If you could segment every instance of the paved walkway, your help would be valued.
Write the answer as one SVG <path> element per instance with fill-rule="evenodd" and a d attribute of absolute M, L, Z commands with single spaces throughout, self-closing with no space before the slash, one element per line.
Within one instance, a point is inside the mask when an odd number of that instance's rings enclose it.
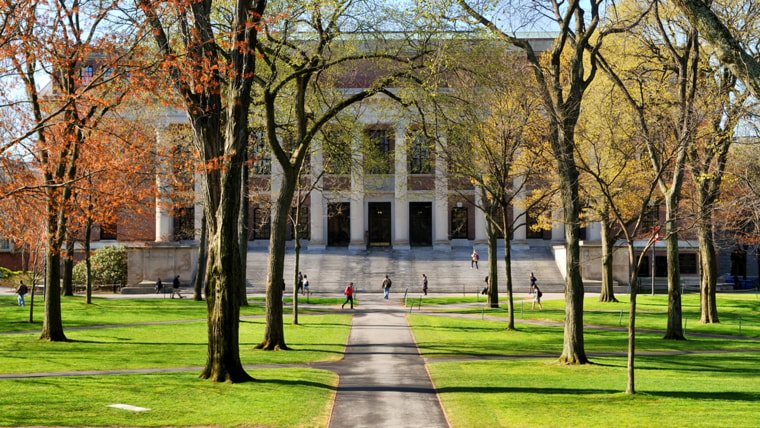
<path fill-rule="evenodd" d="M 374 427 L 445 427 L 449 426 L 428 373 L 413 338 L 405 316 L 405 310 L 392 300 L 384 300 L 378 296 L 364 295 L 360 307 L 355 312 L 344 359 L 331 367 L 341 376 L 329 426 L 333 428 Z"/>

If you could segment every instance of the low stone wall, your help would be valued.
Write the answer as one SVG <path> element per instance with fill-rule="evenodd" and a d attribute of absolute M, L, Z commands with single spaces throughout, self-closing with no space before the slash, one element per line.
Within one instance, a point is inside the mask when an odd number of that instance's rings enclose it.
<path fill-rule="evenodd" d="M 159 277 L 165 286 L 171 287 L 173 279 L 176 275 L 180 275 L 180 281 L 184 284 L 190 283 L 197 266 L 198 247 L 191 245 L 157 245 L 148 247 L 136 247 L 128 248 L 128 286 L 137 286 L 141 283 L 154 284 Z"/>

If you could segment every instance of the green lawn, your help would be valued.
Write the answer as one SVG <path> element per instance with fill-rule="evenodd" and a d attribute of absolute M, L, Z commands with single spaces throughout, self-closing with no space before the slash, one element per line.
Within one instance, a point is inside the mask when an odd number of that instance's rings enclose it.
<path fill-rule="evenodd" d="M 69 343 L 37 341 L 38 333 L 0 335 L 0 373 L 44 372 L 51 371 L 132 369 L 145 368 L 200 366 L 205 364 L 207 348 L 207 330 L 205 321 L 169 324 L 77 330 L 65 332 Z M 342 357 L 351 321 L 350 315 L 314 315 L 299 317 L 299 325 L 292 325 L 290 316 L 285 318 L 285 335 L 287 343 L 294 349 L 288 352 L 269 352 L 252 349 L 264 338 L 264 319 L 242 320 L 240 324 L 240 356 L 243 364 L 300 363 L 314 361 L 336 360 Z"/>
<path fill-rule="evenodd" d="M 184 320 L 205 320 L 207 315 L 206 301 L 197 302 L 190 299 L 110 299 L 93 297 L 93 304 L 87 305 L 83 296 L 62 297 L 61 309 L 64 328 L 105 325 L 158 322 Z M 15 331 L 40 330 L 45 306 L 42 297 L 38 295 L 35 299 L 33 324 L 28 324 L 31 296 L 26 297 L 26 307 L 18 307 L 16 297 L 0 297 L 0 332 Z M 251 299 L 249 306 L 241 306 L 241 316 L 262 316 L 266 313 L 263 300 Z M 299 313 L 321 312 L 310 308 L 303 297 L 299 302 Z M 292 313 L 292 306 L 287 306 L 283 309 L 286 314 Z M 286 299 L 289 303 L 293 299 Z"/>
<path fill-rule="evenodd" d="M 320 370 L 289 368 L 285 369 L 248 370 L 257 382 L 237 384 L 217 383 L 198 380 L 198 372 L 143 375 L 127 375 L 45 378 L 0 381 L 3 392 L 0 396 L 0 426 L 202 426 L 225 427 L 250 426 L 283 427 L 324 427 L 327 423 L 338 380 L 334 373 Z M 137 412 L 107 407 L 111 404 L 125 404 L 151 409 L 148 411 Z"/>
<path fill-rule="evenodd" d="M 420 351 L 424 357 L 448 357 L 490 355 L 559 355 L 562 349 L 563 337 L 563 327 L 517 324 L 517 331 L 505 331 L 505 322 L 474 319 L 461 319 L 437 316 L 411 315 L 409 319 Z M 694 338 L 684 341 L 664 341 L 661 334 L 646 334 L 638 333 L 636 345 L 638 351 L 678 351 L 727 349 L 732 350 L 745 350 L 760 349 L 760 342 L 756 341 Z M 627 352 L 627 332 L 595 330 L 585 330 L 584 339 L 586 352 Z"/>
<path fill-rule="evenodd" d="M 636 358 L 636 394 L 631 396 L 624 393 L 627 379 L 625 358 L 596 358 L 594 365 L 578 366 L 561 366 L 550 360 L 532 360 L 432 363 L 428 368 L 453 427 L 642 427 L 757 427 L 760 408 L 760 389 L 757 381 L 760 376 L 760 353 L 724 355 L 692 355 L 641 357 Z"/>
<path fill-rule="evenodd" d="M 722 294 L 717 297 L 720 324 L 700 324 L 699 294 L 682 295 L 683 319 L 687 335 L 691 333 L 733 335 L 760 338 L 760 300 L 754 298 L 754 294 Z M 630 302 L 628 295 L 618 295 L 618 303 L 600 303 L 596 297 L 589 297 L 584 300 L 584 324 L 621 327 L 627 327 Z M 637 298 L 637 310 L 636 325 L 638 329 L 665 330 L 667 325 L 667 296 L 663 295 L 652 296 L 640 294 Z M 547 300 L 543 302 L 543 310 L 539 311 L 538 306 L 532 311 L 532 301 L 515 299 L 515 319 L 542 320 L 564 322 L 564 300 Z M 484 308 L 484 303 L 470 308 L 444 311 L 504 317 L 508 314 L 505 299 L 500 299 L 501 308 Z M 467 303 L 461 298 L 452 298 L 448 302 L 440 299 L 437 304 Z M 432 304 L 425 298 L 422 305 Z"/>
<path fill-rule="evenodd" d="M 240 360 L 257 381 L 243 384 L 219 384 L 198 379 L 201 367 L 205 364 L 207 349 L 206 303 L 175 299 L 119 300 L 96 299 L 93 305 L 85 305 L 82 297 L 63 298 L 62 311 L 65 327 L 109 326 L 65 331 L 69 342 L 57 343 L 38 341 L 38 333 L 0 334 L 0 374 L 70 371 L 198 367 L 192 371 L 175 373 L 30 378 L 0 380 L 0 426 L 232 426 L 303 427 L 326 426 L 338 380 L 334 373 L 320 370 L 298 368 L 256 369 L 254 365 L 301 363 L 339 360 L 343 355 L 351 322 L 351 314 L 316 314 L 299 317 L 299 325 L 293 325 L 291 315 L 284 318 L 285 338 L 292 351 L 273 352 L 253 349 L 264 337 L 264 319 L 254 316 L 263 314 L 263 308 L 257 304 L 241 308 L 240 337 Z M 27 324 L 29 308 L 17 308 L 9 298 L 0 301 L 0 333 L 40 329 L 41 323 Z M 143 413 L 106 407 L 110 404 L 125 404 L 152 409 Z M 36 319 L 41 319 L 43 305 L 40 299 L 35 307 Z M 148 322 L 164 322 L 150 325 L 134 325 Z"/>

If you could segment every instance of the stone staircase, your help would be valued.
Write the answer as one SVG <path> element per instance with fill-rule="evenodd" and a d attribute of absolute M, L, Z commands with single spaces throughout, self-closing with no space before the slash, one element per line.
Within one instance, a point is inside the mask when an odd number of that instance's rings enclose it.
<path fill-rule="evenodd" d="M 353 282 L 358 293 L 381 292 L 381 283 L 386 273 L 393 281 L 392 293 L 404 292 L 408 286 L 410 292 L 419 293 L 421 289 L 421 274 L 427 274 L 429 281 L 429 293 L 463 293 L 471 295 L 479 292 L 484 285 L 484 277 L 488 274 L 488 252 L 479 248 L 480 260 L 478 270 L 470 268 L 470 248 L 454 248 L 449 251 L 436 250 L 429 247 L 413 248 L 408 251 L 397 251 L 387 248 L 351 251 L 346 248 L 329 248 L 319 252 L 301 251 L 299 270 L 308 276 L 312 292 L 341 292 L 349 282 Z M 528 293 L 530 272 L 537 277 L 539 286 L 543 292 L 563 292 L 564 287 L 562 275 L 556 265 L 549 247 L 521 247 L 512 251 L 513 293 Z M 248 252 L 247 274 L 250 285 L 249 292 L 259 293 L 264 292 L 268 252 L 263 249 L 253 249 Z M 285 267 L 286 291 L 292 292 L 293 281 L 294 251 L 290 248 L 286 255 Z M 497 255 L 498 277 L 500 294 L 506 292 L 503 248 Z"/>

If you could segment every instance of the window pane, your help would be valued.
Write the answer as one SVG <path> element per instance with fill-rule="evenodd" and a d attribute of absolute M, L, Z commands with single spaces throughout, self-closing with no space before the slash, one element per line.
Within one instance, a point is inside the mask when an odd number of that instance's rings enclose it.
<path fill-rule="evenodd" d="M 465 207 L 453 207 L 451 213 L 451 239 L 467 239 L 468 235 L 468 209 Z"/>
<path fill-rule="evenodd" d="M 409 151 L 410 174 L 431 174 L 433 165 L 432 158 L 433 149 L 429 139 L 420 131 L 416 131 L 410 136 Z"/>

